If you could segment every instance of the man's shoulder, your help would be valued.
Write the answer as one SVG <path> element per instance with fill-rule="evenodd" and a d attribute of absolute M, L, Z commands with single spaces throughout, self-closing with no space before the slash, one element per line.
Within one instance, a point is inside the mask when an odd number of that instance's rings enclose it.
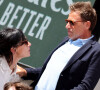
<path fill-rule="evenodd" d="M 97 41 L 96 40 L 94 45 L 93 43 L 92 46 L 96 52 L 100 52 L 100 43 Z"/>

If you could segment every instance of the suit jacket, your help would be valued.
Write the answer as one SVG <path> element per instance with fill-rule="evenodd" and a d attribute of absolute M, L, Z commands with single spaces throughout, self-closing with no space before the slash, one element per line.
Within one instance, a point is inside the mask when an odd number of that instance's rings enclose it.
<path fill-rule="evenodd" d="M 64 68 L 59 77 L 58 82 L 56 86 L 56 90 L 93 90 L 99 79 L 100 75 L 100 44 L 95 40 L 97 39 L 93 38 L 90 40 L 77 51 L 71 58 L 67 64 Z M 35 81 L 32 84 L 32 86 L 35 86 L 37 83 L 42 74 L 45 69 L 45 68 L 53 53 L 54 52 L 60 47 L 68 41 L 69 39 L 67 36 L 62 43 L 57 46 L 47 59 L 44 64 L 42 68 L 35 69 L 31 69 L 31 68 L 26 69 L 28 73 L 27 76 L 28 79 L 32 79 Z"/>

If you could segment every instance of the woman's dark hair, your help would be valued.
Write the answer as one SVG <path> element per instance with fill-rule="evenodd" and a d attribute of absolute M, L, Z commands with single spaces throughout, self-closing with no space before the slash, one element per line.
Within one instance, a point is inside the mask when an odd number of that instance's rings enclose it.
<path fill-rule="evenodd" d="M 13 56 L 11 50 L 12 47 L 17 47 L 17 44 L 21 41 L 27 40 L 26 39 L 22 31 L 18 29 L 7 28 L 5 29 L 0 30 L 0 54 L 1 58 L 2 56 L 6 56 L 5 57 L 9 65 L 11 65 L 11 64 L 13 61 Z"/>

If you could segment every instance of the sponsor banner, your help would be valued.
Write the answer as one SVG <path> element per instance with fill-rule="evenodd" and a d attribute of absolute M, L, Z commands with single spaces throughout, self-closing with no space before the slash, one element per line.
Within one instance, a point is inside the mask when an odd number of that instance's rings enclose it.
<path fill-rule="evenodd" d="M 62 41 L 65 36 L 67 36 L 67 31 L 65 28 L 65 24 L 66 26 L 65 20 L 68 16 L 69 12 L 70 12 L 68 7 L 69 7 L 70 4 L 77 1 L 82 1 L 80 0 L 0 0 L 0 29 L 7 27 L 13 28 L 22 29 L 23 32 L 31 43 L 31 56 L 27 58 L 20 60 L 21 63 L 32 66 L 32 67 L 36 67 L 41 66 L 52 50 Z M 91 0 L 92 4 L 94 3 L 94 0 Z M 86 1 L 88 0 L 84 0 Z"/>

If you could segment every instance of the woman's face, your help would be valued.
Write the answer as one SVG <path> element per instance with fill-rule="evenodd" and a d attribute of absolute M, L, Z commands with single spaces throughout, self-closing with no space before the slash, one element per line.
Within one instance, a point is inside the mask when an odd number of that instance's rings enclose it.
<path fill-rule="evenodd" d="M 19 47 L 17 47 L 15 52 L 17 57 L 21 59 L 22 58 L 31 56 L 30 55 L 30 49 L 31 43 L 28 41 L 22 41 L 23 44 L 18 46 Z"/>

